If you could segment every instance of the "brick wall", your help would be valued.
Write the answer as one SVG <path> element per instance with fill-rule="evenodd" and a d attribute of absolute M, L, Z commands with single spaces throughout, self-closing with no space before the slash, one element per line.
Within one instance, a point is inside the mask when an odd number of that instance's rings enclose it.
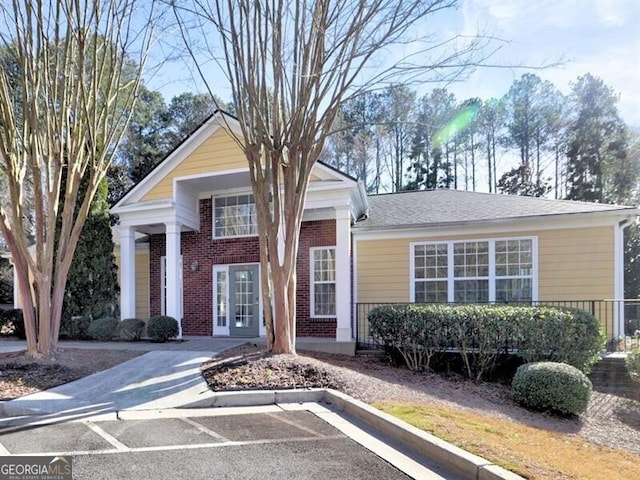
<path fill-rule="evenodd" d="M 211 335 L 213 330 L 213 296 L 212 273 L 214 265 L 259 262 L 259 246 L 258 239 L 254 237 L 247 238 L 217 239 L 212 238 L 212 199 L 201 199 L 200 204 L 200 232 L 182 232 L 181 247 L 183 259 L 183 279 L 184 289 L 183 296 L 184 315 L 182 327 L 184 335 Z M 310 294 L 309 251 L 310 247 L 335 245 L 335 220 L 330 220 L 303 222 L 298 254 L 297 281 L 298 302 L 297 307 L 297 336 L 335 337 L 336 320 L 330 318 L 314 319 L 310 318 Z M 150 237 L 150 301 L 151 315 L 159 315 L 161 311 L 160 257 L 165 255 L 165 234 L 157 234 Z"/>
<path fill-rule="evenodd" d="M 304 222 L 302 226 L 299 244 L 297 266 L 297 327 L 296 333 L 298 337 L 335 337 L 336 331 L 336 318 L 310 318 L 310 311 L 311 304 L 310 293 L 310 247 L 335 246 L 336 242 L 335 220 L 322 220 L 318 221 Z"/>

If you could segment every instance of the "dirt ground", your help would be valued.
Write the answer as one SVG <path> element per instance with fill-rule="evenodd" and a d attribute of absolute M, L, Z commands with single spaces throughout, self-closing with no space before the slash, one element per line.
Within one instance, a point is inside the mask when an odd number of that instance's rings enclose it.
<path fill-rule="evenodd" d="M 100 350 L 78 349 L 68 348 L 70 349 L 59 349 L 53 359 L 34 361 L 24 356 L 24 351 L 20 352 L 0 353 L 0 400 L 8 400 L 43 390 L 78 379 L 113 366 L 138 356 L 144 352 L 120 350 Z"/>
<path fill-rule="evenodd" d="M 578 435 L 595 444 L 624 449 L 640 455 L 640 402 L 609 394 L 594 391 L 587 412 L 576 418 L 564 418 L 526 410 L 512 401 L 509 386 L 492 383 L 476 383 L 459 378 L 445 378 L 436 374 L 415 373 L 389 364 L 382 357 L 374 356 L 352 357 L 306 352 L 296 356 L 283 355 L 269 356 L 255 346 L 244 346 L 226 352 L 203 366 L 203 374 L 213 390 L 325 387 L 338 389 L 365 402 L 393 401 L 444 405 L 502 418 L 561 433 Z"/>

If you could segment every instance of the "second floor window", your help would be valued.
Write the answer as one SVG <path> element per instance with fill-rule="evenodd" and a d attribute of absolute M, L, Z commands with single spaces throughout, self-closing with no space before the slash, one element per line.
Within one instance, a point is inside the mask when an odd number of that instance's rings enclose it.
<path fill-rule="evenodd" d="M 214 237 L 221 237 L 253 236 L 257 234 L 257 218 L 255 204 L 253 195 L 249 194 L 214 198 Z"/>

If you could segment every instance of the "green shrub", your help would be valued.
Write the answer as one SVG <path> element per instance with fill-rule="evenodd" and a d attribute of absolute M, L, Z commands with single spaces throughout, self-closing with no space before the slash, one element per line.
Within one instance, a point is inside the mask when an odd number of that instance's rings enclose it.
<path fill-rule="evenodd" d="M 629 374 L 633 380 L 640 382 L 640 349 L 636 349 L 626 357 L 626 364 Z"/>
<path fill-rule="evenodd" d="M 157 342 L 165 342 L 170 338 L 176 337 L 179 333 L 178 326 L 178 322 L 173 317 L 165 316 L 155 316 L 150 318 L 147 327 L 147 332 L 152 341 Z"/>
<path fill-rule="evenodd" d="M 61 318 L 60 335 L 59 333 L 60 338 L 74 340 L 84 340 L 92 338 L 89 334 L 88 331 L 89 326 L 93 320 L 91 316 L 86 316 L 80 315 L 71 317 L 64 316 Z"/>
<path fill-rule="evenodd" d="M 145 324 L 146 323 L 142 320 L 134 318 L 126 319 L 119 322 L 117 326 L 116 332 L 116 336 L 118 340 L 125 341 L 136 341 L 140 340 Z"/>
<path fill-rule="evenodd" d="M 91 338 L 100 341 L 109 341 L 113 339 L 119 322 L 118 319 L 111 317 L 104 317 L 92 321 L 89 325 L 88 329 L 88 333 Z"/>
<path fill-rule="evenodd" d="M 578 309 L 569 308 L 541 307 L 526 307 L 533 314 L 520 317 L 519 334 L 521 339 L 518 346 L 519 354 L 525 362 L 548 361 L 566 363 L 579 369 L 588 374 L 592 367 L 599 359 L 599 353 L 605 348 L 605 340 L 598 320 L 592 315 Z"/>
<path fill-rule="evenodd" d="M 22 311 L 21 309 L 9 309 L 4 311 L 0 317 L 0 324 L 5 325 L 11 330 L 12 334 L 23 340 L 26 339 L 26 331 Z"/>
<path fill-rule="evenodd" d="M 368 315 L 370 335 L 388 349 L 399 352 L 410 369 L 428 368 L 433 356 L 446 351 L 455 351 L 459 353 L 464 375 L 477 380 L 492 372 L 498 356 L 514 354 L 527 363 L 545 360 L 568 363 L 585 372 L 596 362 L 604 344 L 598 320 L 594 317 L 579 310 L 541 306 L 477 305 L 392 304 L 375 307 Z"/>
<path fill-rule="evenodd" d="M 512 381 L 512 393 L 515 401 L 524 406 L 537 410 L 550 411 L 564 415 L 578 415 L 586 410 L 592 393 L 592 384 L 585 374 L 576 368 L 563 363 L 549 362 L 538 362 L 523 365 L 519 367 Z"/>

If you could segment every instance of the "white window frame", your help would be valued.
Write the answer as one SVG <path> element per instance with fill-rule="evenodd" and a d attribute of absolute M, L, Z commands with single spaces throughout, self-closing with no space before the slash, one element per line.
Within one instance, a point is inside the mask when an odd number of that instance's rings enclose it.
<path fill-rule="evenodd" d="M 211 209 L 212 207 L 212 237 L 215 239 L 226 239 L 241 238 L 256 237 L 258 236 L 257 225 L 257 212 L 256 215 L 256 233 L 249 234 L 243 235 L 236 235 L 220 236 L 216 235 L 216 199 L 231 198 L 250 195 L 253 199 L 253 205 L 255 205 L 255 198 L 252 192 L 242 191 L 229 191 L 222 194 L 212 196 L 211 202 L 212 202 Z"/>
<path fill-rule="evenodd" d="M 230 287 L 229 282 L 229 265 L 213 265 L 213 276 L 212 280 L 213 288 L 213 314 L 212 335 L 230 336 L 230 332 L 229 321 L 230 323 L 229 312 L 229 291 Z M 226 281 L 225 289 L 226 293 L 226 298 L 224 299 L 226 315 L 226 319 L 225 326 L 218 326 L 218 310 L 217 306 L 218 296 L 218 283 L 217 279 L 218 273 L 224 273 Z"/>
<path fill-rule="evenodd" d="M 455 297 L 454 284 L 455 280 L 465 280 L 472 277 L 454 277 L 453 245 L 457 243 L 484 242 L 489 242 L 489 303 L 496 303 L 496 281 L 501 279 L 516 278 L 531 278 L 532 290 L 532 302 L 538 302 L 538 236 L 523 236 L 521 237 L 507 237 L 485 238 L 473 239 L 475 238 L 468 238 L 453 240 L 438 240 L 422 242 L 411 242 L 409 246 L 409 255 L 410 301 L 415 303 L 415 289 L 416 281 L 424 280 L 415 278 L 415 246 L 430 245 L 447 244 L 448 259 L 447 263 L 448 273 L 447 281 L 448 287 L 448 303 L 455 303 Z M 511 240 L 530 240 L 532 243 L 532 272 L 531 276 L 496 276 L 495 248 L 496 242 L 508 241 Z M 488 277 L 478 277 L 478 279 L 484 279 Z"/>
<path fill-rule="evenodd" d="M 160 293 L 161 307 L 160 314 L 164 316 L 166 313 L 166 294 L 167 290 L 166 273 L 166 255 L 160 257 Z M 180 267 L 180 294 L 181 316 L 184 316 L 184 308 L 183 281 L 183 258 L 181 254 L 179 263 Z"/>
<path fill-rule="evenodd" d="M 330 246 L 311 247 L 309 250 L 309 269 L 310 291 L 310 318 L 337 318 L 337 304 L 334 305 L 334 314 L 326 315 L 316 314 L 315 309 L 316 309 L 315 300 L 315 287 L 316 283 L 320 284 L 335 284 L 336 293 L 337 295 L 336 259 L 335 257 L 336 253 L 336 245 Z M 333 250 L 334 254 L 334 278 L 333 282 L 327 281 L 315 281 L 315 251 Z"/>

